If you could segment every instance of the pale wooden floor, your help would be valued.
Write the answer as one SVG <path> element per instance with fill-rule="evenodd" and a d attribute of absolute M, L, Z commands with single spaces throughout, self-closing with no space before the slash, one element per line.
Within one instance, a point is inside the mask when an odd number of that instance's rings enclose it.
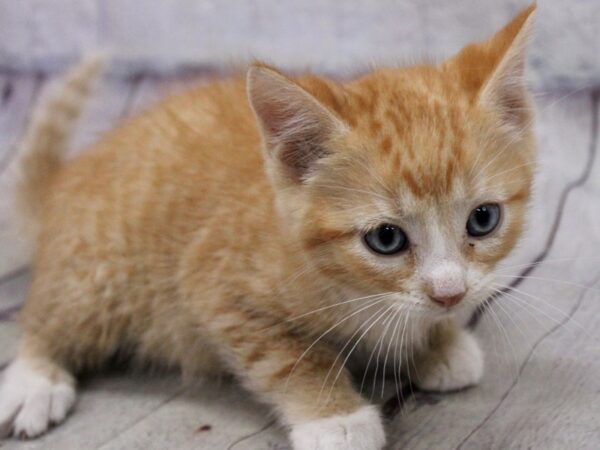
<path fill-rule="evenodd" d="M 521 246 L 500 271 L 499 284 L 519 283 L 513 292 L 497 299 L 474 328 L 487 353 L 486 375 L 481 386 L 445 396 L 405 390 L 406 400 L 401 408 L 395 408 L 393 399 L 386 404 L 390 449 L 488 449 L 523 448 L 544 449 L 600 449 L 600 171 L 600 160 L 597 156 L 599 95 L 593 92 L 538 95 L 540 153 L 541 161 L 535 200 L 531 210 L 530 228 Z M 110 373 L 83 382 L 76 413 L 66 423 L 38 441 L 26 442 L 8 441 L 0 444 L 3 449 L 280 449 L 289 448 L 285 435 L 263 408 L 255 403 L 234 386 L 182 387 L 175 376 Z M 8 201 L 11 183 L 9 166 L 34 101 L 46 81 L 43 77 L 0 74 L 0 364 L 5 366 L 13 354 L 18 332 L 13 317 L 24 298 L 28 280 L 26 253 L 13 224 L 13 213 Z M 130 80 L 107 80 L 94 98 L 76 136 L 74 149 L 80 149 L 118 122 L 169 91 L 186 84 L 139 76 Z"/>

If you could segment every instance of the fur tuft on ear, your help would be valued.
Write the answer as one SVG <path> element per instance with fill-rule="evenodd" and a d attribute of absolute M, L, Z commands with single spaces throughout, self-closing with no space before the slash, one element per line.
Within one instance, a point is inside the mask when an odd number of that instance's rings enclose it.
<path fill-rule="evenodd" d="M 336 133 L 344 129 L 343 123 L 313 96 L 293 81 L 271 68 L 263 65 L 255 65 L 249 69 L 247 77 L 247 88 L 249 100 L 260 126 L 268 157 L 274 161 L 276 169 L 284 176 L 296 182 L 304 180 L 318 160 L 328 154 L 327 143 Z"/>
<path fill-rule="evenodd" d="M 522 11 L 503 28 L 487 40 L 480 43 L 468 45 L 455 56 L 445 63 L 445 67 L 458 73 L 461 83 L 474 97 L 483 108 L 494 111 L 504 125 L 520 129 L 527 125 L 530 121 L 531 110 L 526 88 L 525 76 L 526 51 L 532 32 L 536 7 L 535 3 Z"/>

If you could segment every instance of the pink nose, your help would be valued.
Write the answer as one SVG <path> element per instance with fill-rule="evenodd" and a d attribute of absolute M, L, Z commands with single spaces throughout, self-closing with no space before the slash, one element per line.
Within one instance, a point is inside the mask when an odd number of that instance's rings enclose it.
<path fill-rule="evenodd" d="M 450 307 L 454 306 L 460 302 L 465 296 L 465 292 L 461 292 L 454 295 L 448 296 L 429 296 L 433 301 L 445 307 Z"/>

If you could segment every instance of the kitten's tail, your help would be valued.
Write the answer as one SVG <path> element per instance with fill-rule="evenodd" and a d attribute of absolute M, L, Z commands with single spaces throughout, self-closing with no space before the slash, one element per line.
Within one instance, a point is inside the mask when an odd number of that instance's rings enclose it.
<path fill-rule="evenodd" d="M 63 157 L 67 148 L 77 120 L 80 116 L 85 102 L 89 96 L 96 81 L 102 74 L 107 59 L 104 54 L 95 54 L 86 58 L 51 86 L 47 90 L 33 112 L 30 125 L 19 148 L 18 175 L 16 196 L 17 204 L 23 217 L 29 225 L 37 227 L 49 183 L 63 163 Z"/>

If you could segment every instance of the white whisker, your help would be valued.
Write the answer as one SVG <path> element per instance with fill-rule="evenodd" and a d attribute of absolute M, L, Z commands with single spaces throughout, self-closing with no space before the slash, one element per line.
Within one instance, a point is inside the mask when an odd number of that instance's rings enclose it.
<path fill-rule="evenodd" d="M 389 354 L 395 331 L 397 329 L 399 321 L 401 309 L 399 309 L 395 314 L 395 325 L 392 329 L 392 333 L 388 341 L 388 345 L 384 361 L 382 372 L 382 381 L 381 398 L 383 398 L 385 387 L 386 371 Z M 387 335 L 387 327 L 383 335 Z"/>
<path fill-rule="evenodd" d="M 389 310 L 396 306 L 395 304 L 392 304 L 380 314 L 378 318 L 373 321 L 363 332 L 347 354 L 341 366 L 337 373 L 329 391 L 328 396 L 325 402 L 326 405 L 330 398 L 336 383 L 340 376 L 350 357 L 362 339 L 373 327 Z M 331 371 L 331 368 L 330 371 L 327 375 L 324 382 L 320 393 L 318 397 L 320 399 L 321 394 L 323 389 L 326 384 L 328 378 Z M 338 359 L 337 357 L 332 366 L 333 369 Z M 341 355 L 344 350 L 343 348 L 339 353 Z M 354 335 L 347 341 L 350 342 Z"/>
<path fill-rule="evenodd" d="M 291 370 L 287 377 L 284 392 L 286 392 L 288 387 L 289 381 L 293 373 L 300 362 L 317 343 L 338 326 L 363 311 L 373 306 L 382 302 L 386 301 L 386 297 L 374 300 L 368 305 L 362 307 L 350 314 L 345 317 L 339 321 L 329 328 L 316 339 L 312 343 L 301 355 L 297 360 Z"/>
<path fill-rule="evenodd" d="M 578 287 L 583 289 L 600 292 L 600 289 L 595 288 L 583 284 L 561 279 L 543 277 L 527 275 L 526 276 L 520 275 L 509 275 L 505 274 L 495 273 L 496 276 L 501 278 L 522 279 L 529 279 L 547 281 L 561 283 Z"/>

